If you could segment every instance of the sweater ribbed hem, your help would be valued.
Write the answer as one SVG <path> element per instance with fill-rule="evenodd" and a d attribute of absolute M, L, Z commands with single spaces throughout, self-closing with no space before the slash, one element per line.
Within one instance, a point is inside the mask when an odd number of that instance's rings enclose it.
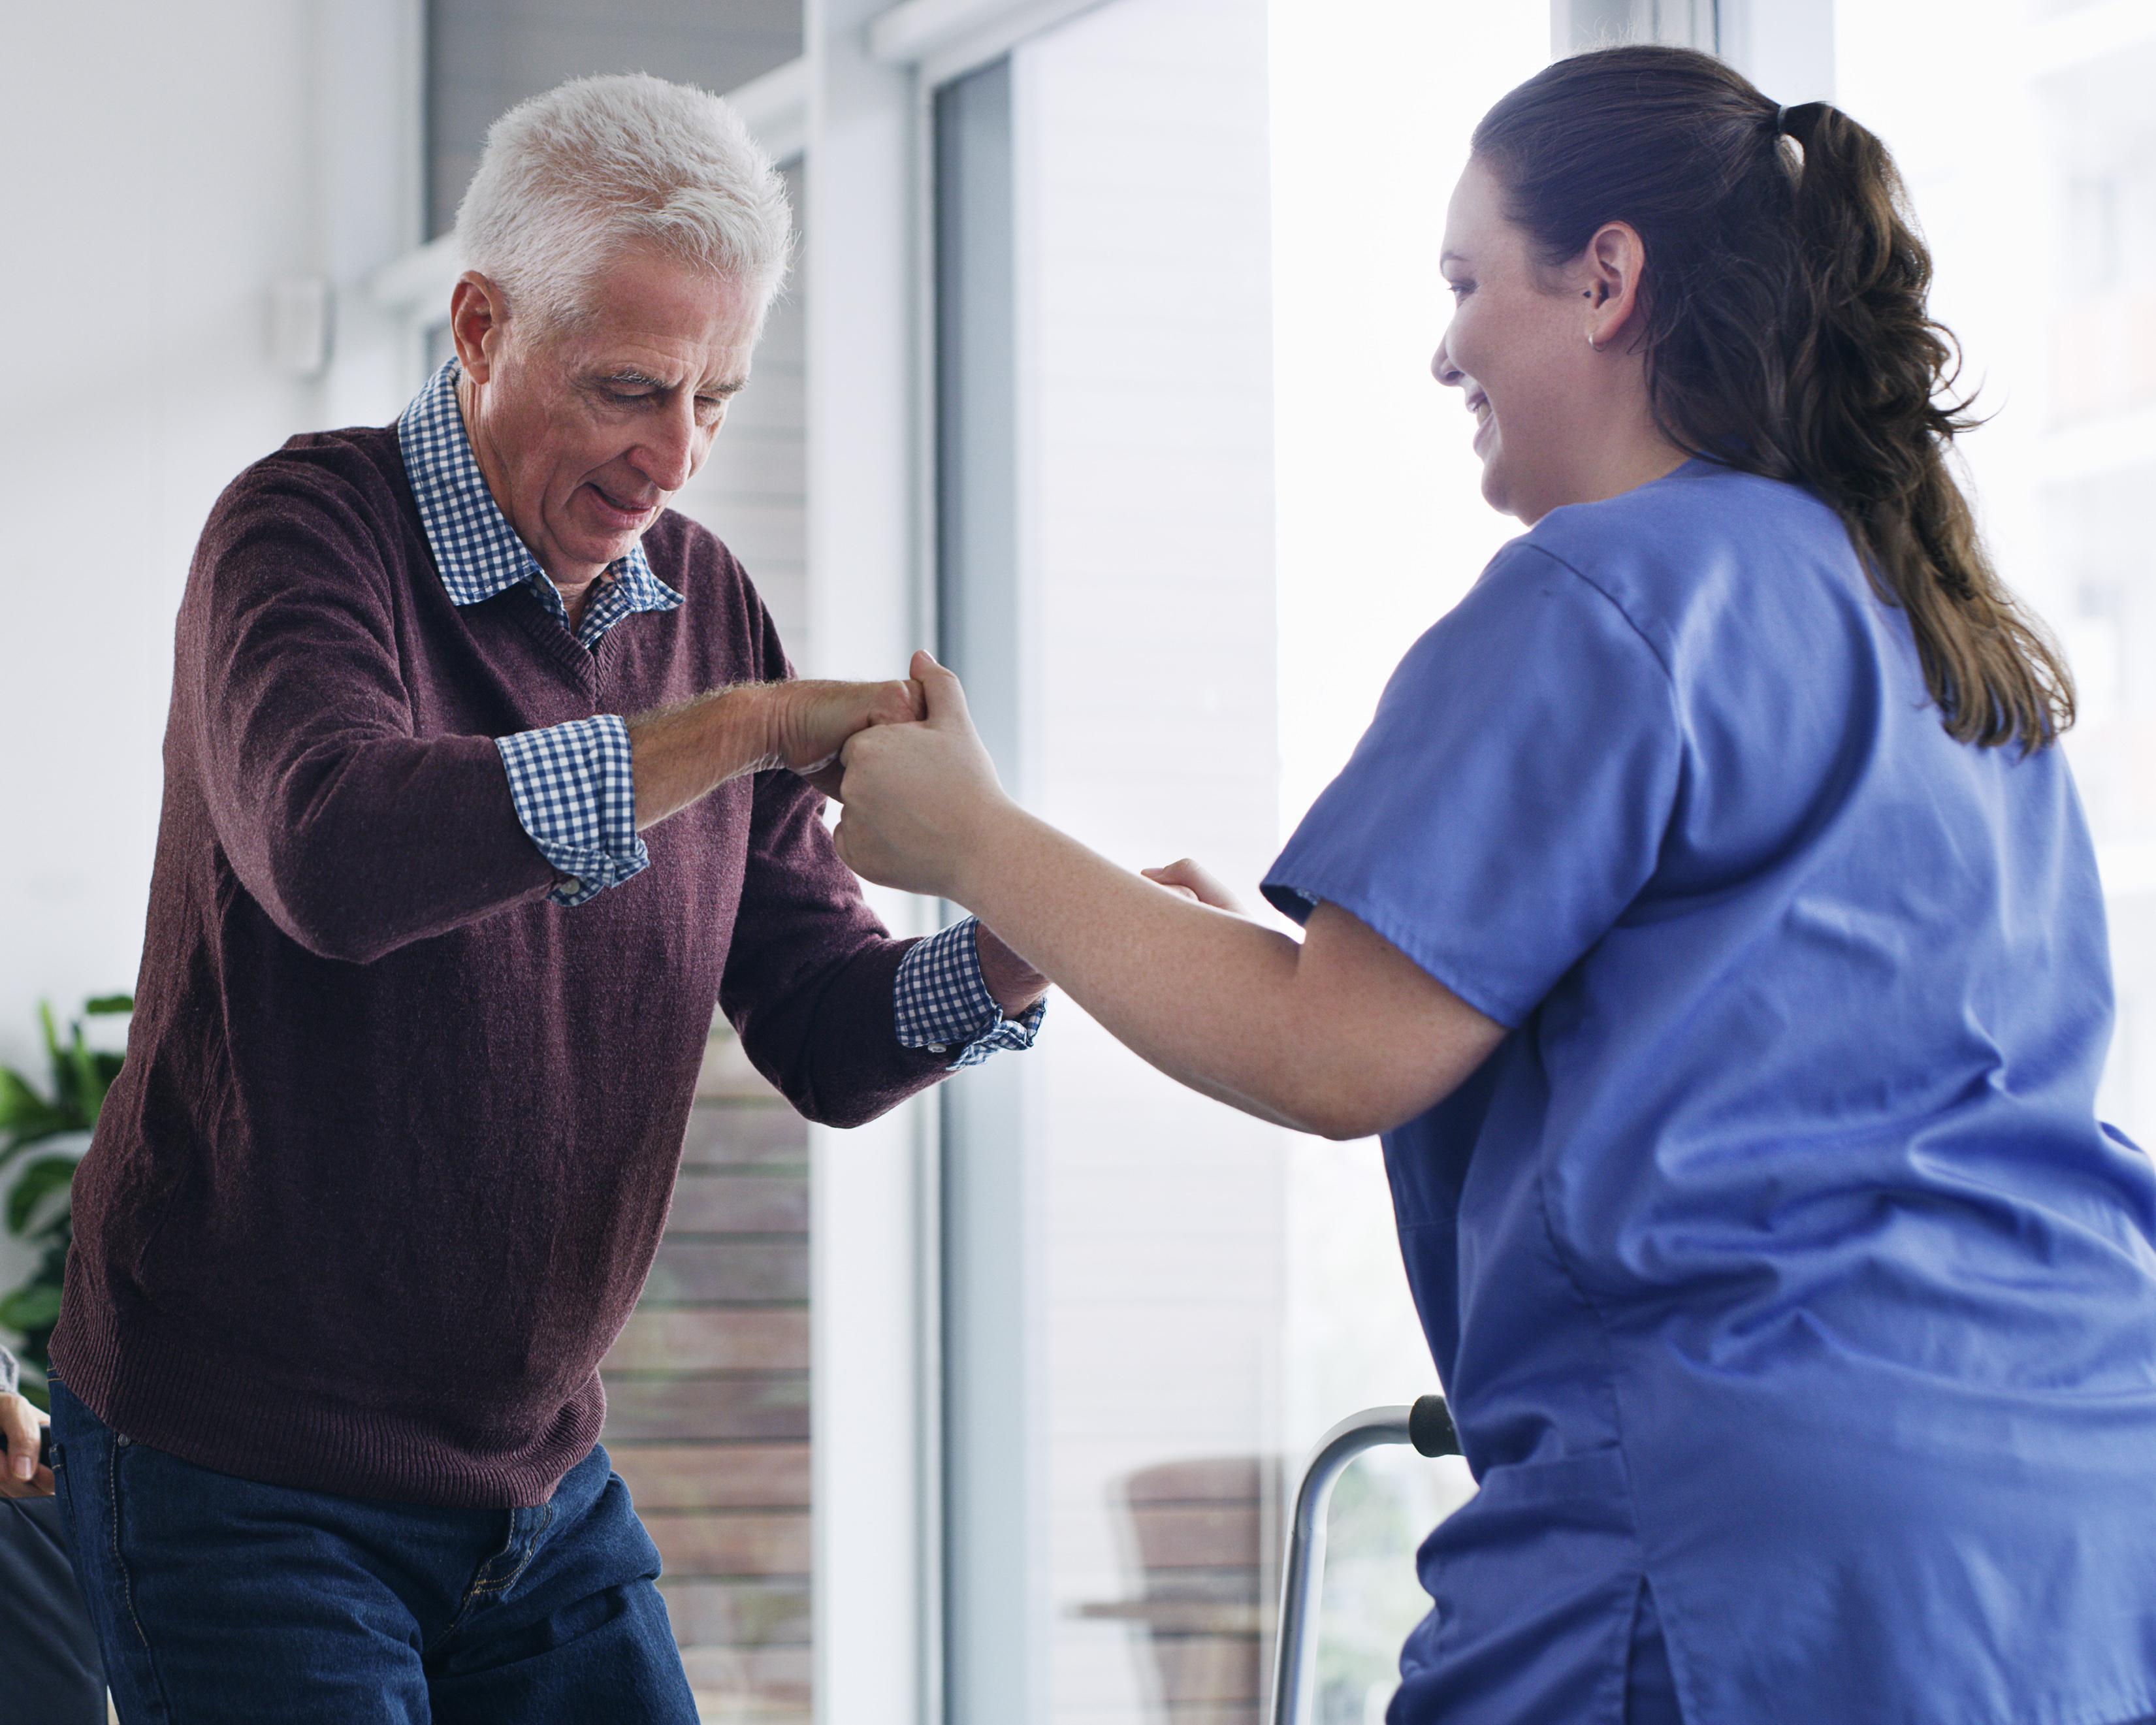
<path fill-rule="evenodd" d="M 513 1440 L 483 1449 L 408 1410 L 329 1400 L 276 1384 L 248 1363 L 155 1334 L 150 1322 L 122 1319 L 70 1261 L 62 1317 L 50 1343 L 51 1357 L 68 1389 L 114 1431 L 197 1466 L 263 1483 L 384 1501 L 462 1508 L 531 1507 L 548 1502 L 559 1480 L 591 1451 L 604 1420 L 605 1396 L 596 1373 L 567 1402 Z"/>

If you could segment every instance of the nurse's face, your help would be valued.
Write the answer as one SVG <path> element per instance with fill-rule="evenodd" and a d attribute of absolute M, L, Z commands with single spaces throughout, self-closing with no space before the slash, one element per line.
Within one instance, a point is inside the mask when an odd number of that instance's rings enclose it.
<path fill-rule="evenodd" d="M 1541 269 L 1530 254 L 1528 236 L 1505 216 L 1502 186 L 1478 159 L 1465 171 L 1449 206 L 1441 268 L 1456 306 L 1431 365 L 1438 382 L 1460 389 L 1476 422 L 1472 445 L 1482 461 L 1482 495 L 1493 507 L 1528 523 L 1594 487 L 1586 471 L 1594 465 L 1592 444 L 1606 431 L 1604 394 L 1609 373 L 1589 337 L 1599 339 L 1603 287 L 1593 269 Z"/>

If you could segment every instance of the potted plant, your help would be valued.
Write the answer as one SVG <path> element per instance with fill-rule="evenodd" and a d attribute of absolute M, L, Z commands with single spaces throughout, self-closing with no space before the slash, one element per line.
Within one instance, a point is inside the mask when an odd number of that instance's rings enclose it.
<path fill-rule="evenodd" d="M 41 1003 L 38 1011 L 51 1076 L 50 1096 L 42 1095 L 19 1071 L 0 1065 L 0 1168 L 37 1150 L 17 1168 L 6 1195 L 4 1219 L 8 1233 L 25 1242 L 36 1258 L 31 1275 L 0 1300 L 0 1323 L 18 1337 L 18 1358 L 39 1380 L 23 1384 L 23 1392 L 42 1404 L 48 1342 L 58 1317 L 66 1257 L 71 1237 L 71 1182 L 75 1166 L 88 1147 L 105 1096 L 121 1065 L 122 1055 L 90 1046 L 81 1018 L 72 1020 L 66 1041 L 59 1039 L 49 1004 Z M 124 994 L 91 998 L 83 1008 L 84 1018 L 126 1016 L 132 1009 L 131 997 Z"/>

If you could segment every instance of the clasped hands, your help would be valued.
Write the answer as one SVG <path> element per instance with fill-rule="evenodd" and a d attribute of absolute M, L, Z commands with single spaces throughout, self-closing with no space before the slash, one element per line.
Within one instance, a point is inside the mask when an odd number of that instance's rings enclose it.
<path fill-rule="evenodd" d="M 999 850 L 1024 815 L 1006 794 L 973 723 L 960 680 L 926 651 L 915 654 L 906 682 L 824 686 L 853 691 L 862 721 L 838 744 L 836 756 L 794 768 L 844 805 L 834 837 L 840 856 L 856 874 L 877 884 L 970 906 L 975 899 L 970 882 L 997 869 Z M 1192 862 L 1143 870 L 1147 877 L 1183 896 L 1240 913 L 1240 907 L 1222 886 Z"/>
<path fill-rule="evenodd" d="M 876 684 L 796 680 L 769 686 L 768 739 L 763 765 L 786 767 L 844 806 L 835 839 L 843 859 L 865 879 L 924 895 L 963 901 L 944 880 L 941 865 L 955 850 L 947 822 L 1010 806 L 967 714 L 963 691 L 955 677 L 926 653 L 916 654 L 908 680 Z M 1046 992 L 1048 978 L 983 923 L 976 936 L 983 983 L 1007 1016 L 1019 1017 Z M 888 811 L 906 809 L 910 798 L 923 799 L 909 811 L 915 818 L 899 829 L 885 818 Z M 936 841 L 927 855 L 906 852 L 926 839 Z"/>

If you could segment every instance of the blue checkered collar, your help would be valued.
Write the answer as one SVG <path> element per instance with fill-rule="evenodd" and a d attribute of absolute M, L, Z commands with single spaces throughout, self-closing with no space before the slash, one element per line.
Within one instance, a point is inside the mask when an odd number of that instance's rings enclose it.
<path fill-rule="evenodd" d="M 403 459 L 434 559 L 452 603 L 461 608 L 480 603 L 519 583 L 527 583 L 566 629 L 567 614 L 558 593 L 494 500 L 469 442 L 457 400 L 459 362 L 453 357 L 441 367 L 399 418 L 397 427 Z M 577 637 L 590 649 L 621 619 L 638 612 L 671 610 L 684 603 L 684 596 L 654 575 L 640 542 L 610 567 L 588 604 Z"/>

